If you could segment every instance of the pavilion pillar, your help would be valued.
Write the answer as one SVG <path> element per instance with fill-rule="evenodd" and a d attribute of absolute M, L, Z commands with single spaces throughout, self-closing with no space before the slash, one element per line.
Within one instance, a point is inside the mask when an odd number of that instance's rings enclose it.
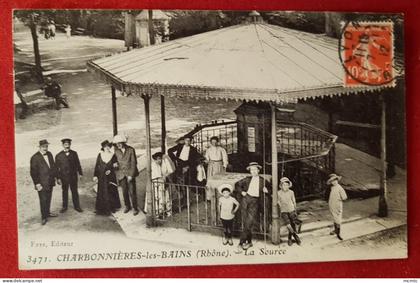
<path fill-rule="evenodd" d="M 278 161 L 277 142 L 276 107 L 273 102 L 271 105 L 271 140 L 272 162 L 272 223 L 271 240 L 273 244 L 277 245 L 281 243 L 280 236 L 280 225 L 278 207 L 277 202 L 278 204 Z"/>
<path fill-rule="evenodd" d="M 146 201 L 147 205 L 146 224 L 147 227 L 151 227 L 155 226 L 154 219 L 153 194 L 152 184 L 151 177 L 151 142 L 150 119 L 150 96 L 147 94 L 143 94 L 142 97 L 144 101 L 145 118 L 146 140 L 146 196 L 147 200 Z"/>
<path fill-rule="evenodd" d="M 379 201 L 378 216 L 381 217 L 386 217 L 388 216 L 387 193 L 388 195 L 387 188 L 387 178 L 386 174 L 387 170 L 386 153 L 386 104 L 384 95 L 383 93 L 380 97 L 382 107 L 381 112 L 382 110 L 381 117 L 381 155 L 380 153 L 381 161 L 380 189 Z"/>
<path fill-rule="evenodd" d="M 160 97 L 161 107 L 161 149 L 162 153 L 166 154 L 166 126 L 165 107 L 165 98 L 162 94 Z"/>
<path fill-rule="evenodd" d="M 117 116 L 117 112 L 116 95 L 116 91 L 114 86 L 111 86 L 111 92 L 112 110 L 112 114 L 113 132 L 113 136 L 117 135 L 118 133 Z"/>

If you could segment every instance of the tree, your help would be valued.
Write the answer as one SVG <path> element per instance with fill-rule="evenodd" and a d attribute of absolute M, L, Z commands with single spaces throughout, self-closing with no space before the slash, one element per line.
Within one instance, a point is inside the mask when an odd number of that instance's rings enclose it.
<path fill-rule="evenodd" d="M 44 11 L 30 10 L 17 10 L 14 15 L 23 22 L 30 29 L 33 42 L 33 46 L 35 62 L 35 73 L 38 81 L 43 83 L 43 75 L 42 73 L 43 69 L 41 63 L 41 58 L 40 54 L 38 37 L 37 28 L 39 24 L 50 16 L 55 10 Z"/>

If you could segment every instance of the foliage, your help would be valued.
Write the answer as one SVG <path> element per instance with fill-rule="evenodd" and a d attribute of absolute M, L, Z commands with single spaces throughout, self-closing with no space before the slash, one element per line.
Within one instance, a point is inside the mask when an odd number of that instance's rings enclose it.
<path fill-rule="evenodd" d="M 325 29 L 325 18 L 324 13 L 318 12 L 307 12 L 285 11 L 279 11 L 277 12 L 272 12 L 264 13 L 264 17 L 269 23 L 281 26 L 304 31 L 314 33 L 323 33 Z"/>
<path fill-rule="evenodd" d="M 250 12 L 237 12 L 229 11 L 225 12 L 217 11 L 167 11 L 171 18 L 170 23 L 170 38 L 173 39 L 184 37 L 208 31 L 236 24 L 242 21 L 246 16 Z"/>

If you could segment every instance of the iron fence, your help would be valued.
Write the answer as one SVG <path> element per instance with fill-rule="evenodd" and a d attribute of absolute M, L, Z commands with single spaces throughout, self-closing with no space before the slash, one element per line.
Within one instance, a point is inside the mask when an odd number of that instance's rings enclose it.
<path fill-rule="evenodd" d="M 214 120 L 207 124 L 199 124 L 188 134 L 193 136 L 192 145 L 196 147 L 199 153 L 204 154 L 205 150 L 210 146 L 210 141 L 211 137 L 215 136 L 219 138 L 219 144 L 225 148 L 228 154 L 237 153 L 238 149 L 237 142 L 237 122 L 235 121 Z"/>
<path fill-rule="evenodd" d="M 152 184 L 154 199 L 154 213 L 155 221 L 160 222 L 170 222 L 172 226 L 185 228 L 189 231 L 199 227 L 218 229 L 223 229 L 218 208 L 221 195 L 217 190 L 210 192 L 210 189 L 204 186 L 188 185 L 172 183 L 160 181 L 153 181 Z M 267 199 L 265 211 L 261 211 L 259 224 L 254 230 L 254 234 L 269 236 L 271 208 L 271 200 Z M 234 220 L 234 232 L 238 234 L 243 230 L 243 221 L 241 213 L 241 208 L 236 213 Z M 241 197 L 239 192 L 234 192 L 233 195 L 240 203 Z"/>

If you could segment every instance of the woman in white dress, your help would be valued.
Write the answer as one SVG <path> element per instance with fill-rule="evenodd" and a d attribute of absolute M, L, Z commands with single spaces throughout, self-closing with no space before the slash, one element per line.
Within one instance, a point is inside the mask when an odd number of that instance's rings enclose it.
<path fill-rule="evenodd" d="M 168 188 L 165 183 L 170 175 L 175 171 L 175 167 L 172 161 L 169 157 L 165 155 L 161 152 L 154 153 L 152 156 L 151 170 L 155 201 L 154 204 L 156 214 L 162 216 L 165 214 L 165 216 L 171 216 L 172 204 L 170 193 Z M 144 212 L 147 213 L 147 200 L 149 196 L 146 191 L 145 205 L 144 208 Z"/>

